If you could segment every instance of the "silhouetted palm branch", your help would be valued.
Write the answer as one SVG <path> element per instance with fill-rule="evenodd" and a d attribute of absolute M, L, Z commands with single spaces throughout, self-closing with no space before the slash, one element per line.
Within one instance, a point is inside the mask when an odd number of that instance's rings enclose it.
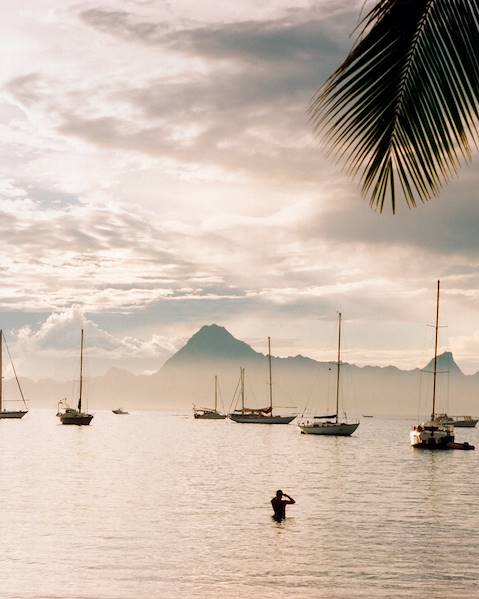
<path fill-rule="evenodd" d="M 470 142 L 477 143 L 477 127 L 479 116 L 479 0 L 381 0 L 362 21 L 359 39 L 344 62 L 315 95 L 310 107 L 310 115 L 316 132 L 325 133 L 335 156 L 345 163 L 347 172 L 361 181 L 362 191 L 373 207 L 381 210 L 389 194 L 394 212 L 399 188 L 410 207 L 430 199 L 457 171 L 462 159 L 469 160 L 471 153 Z"/>

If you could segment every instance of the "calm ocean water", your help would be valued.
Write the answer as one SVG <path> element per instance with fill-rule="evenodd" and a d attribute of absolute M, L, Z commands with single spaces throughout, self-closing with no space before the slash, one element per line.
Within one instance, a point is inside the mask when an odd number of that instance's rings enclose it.
<path fill-rule="evenodd" d="M 408 445 L 409 420 L 364 419 L 352 438 L 322 438 L 300 435 L 296 426 L 254 426 L 222 421 L 195 421 L 188 415 L 146 412 L 120 416 L 98 411 L 90 428 L 59 426 L 53 412 L 32 410 L 22 421 L 0 421 L 0 527 L 3 541 L 0 556 L 1 599 L 41 599 L 262 598 L 354 598 L 422 596 L 433 598 L 478 597 L 479 561 L 479 452 L 416 452 Z M 285 523 L 277 524 L 271 518 L 270 499 L 278 487 L 291 494 L 298 504 L 289 507 Z M 457 429 L 457 437 L 479 444 L 478 430 Z"/>

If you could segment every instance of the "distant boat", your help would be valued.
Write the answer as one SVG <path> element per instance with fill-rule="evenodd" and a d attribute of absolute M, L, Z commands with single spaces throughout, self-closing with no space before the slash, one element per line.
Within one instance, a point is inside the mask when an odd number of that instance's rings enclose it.
<path fill-rule="evenodd" d="M 194 419 L 225 419 L 226 415 L 219 412 L 217 408 L 218 398 L 218 378 L 215 374 L 214 381 L 214 408 L 197 408 L 193 406 Z"/>
<path fill-rule="evenodd" d="M 79 397 L 77 407 L 76 409 L 68 406 L 66 400 L 59 401 L 57 415 L 60 419 L 61 423 L 65 425 L 89 425 L 94 415 L 82 411 L 82 401 L 83 379 L 83 356 L 84 332 L 82 328 L 81 333 L 80 362 L 80 376 Z"/>
<path fill-rule="evenodd" d="M 268 337 L 268 353 L 269 375 L 269 397 L 270 401 L 268 406 L 264 408 L 249 408 L 245 407 L 244 378 L 245 369 L 241 367 L 240 382 L 241 408 L 230 413 L 229 418 L 235 422 L 240 423 L 263 424 L 288 424 L 296 418 L 296 414 L 292 415 L 274 415 L 273 410 L 272 372 L 271 359 L 271 344 L 270 337 Z"/>
<path fill-rule="evenodd" d="M 474 418 L 470 415 L 462 416 L 449 416 L 445 414 L 440 414 L 435 418 L 436 422 L 443 424 L 447 424 L 456 427 L 461 427 L 474 428 L 479 420 L 478 418 Z"/>
<path fill-rule="evenodd" d="M 303 434 L 327 435 L 332 436 L 350 436 L 359 426 L 359 421 L 349 422 L 344 418 L 341 422 L 338 417 L 339 407 L 340 381 L 341 363 L 341 313 L 338 313 L 338 343 L 337 366 L 336 389 L 336 407 L 335 414 L 329 415 L 314 416 L 311 418 L 303 418 L 299 421 L 298 426 Z"/>
<path fill-rule="evenodd" d="M 128 411 L 124 411 L 122 408 L 118 408 L 111 411 L 114 412 L 112 413 L 119 415 L 128 415 L 129 413 Z"/>
<path fill-rule="evenodd" d="M 362 417 L 365 418 L 372 418 L 375 416 L 371 415 L 364 415 L 363 413 Z"/>
<path fill-rule="evenodd" d="M 13 363 L 7 343 L 2 330 L 0 330 L 0 419 L 21 419 L 28 411 L 28 407 Z M 4 405 L 5 401 L 3 395 L 3 346 L 4 342 L 8 354 L 14 375 L 25 409 L 23 410 L 5 410 Z"/>
<path fill-rule="evenodd" d="M 438 332 L 439 326 L 439 310 L 440 282 L 438 279 L 437 284 L 436 317 L 435 326 L 435 349 L 433 365 L 433 381 L 432 408 L 430 420 L 418 425 L 413 426 L 410 432 L 410 442 L 413 447 L 417 448 L 434 450 L 437 449 L 449 449 L 448 445 L 454 443 L 454 428 L 452 424 L 442 422 L 437 419 L 436 408 L 436 387 L 437 365 Z"/>

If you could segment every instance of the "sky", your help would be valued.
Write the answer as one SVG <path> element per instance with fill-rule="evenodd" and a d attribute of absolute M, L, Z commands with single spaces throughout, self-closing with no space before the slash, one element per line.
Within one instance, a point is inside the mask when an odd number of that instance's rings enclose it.
<path fill-rule="evenodd" d="M 2 52 L 0 59 L 0 271 L 4 278 L 0 293 L 1 323 L 22 376 L 68 378 L 77 366 L 80 327 L 84 327 L 92 372 L 99 374 L 115 366 L 137 373 L 152 373 L 202 325 L 216 322 L 259 351 L 266 351 L 266 336 L 271 335 L 274 355 L 306 355 L 320 360 L 334 358 L 337 311 L 344 313 L 344 359 L 357 364 L 395 365 L 404 369 L 424 365 L 431 355 L 436 281 L 441 278 L 441 349 L 451 350 L 465 373 L 479 371 L 479 214 L 477 156 L 436 199 L 413 210 L 400 206 L 398 215 L 374 213 L 331 158 L 323 141 L 314 138 L 306 113 L 312 95 L 348 54 L 364 4 L 363 0 L 291 0 L 239 1 L 79 0 L 0 1 Z"/>

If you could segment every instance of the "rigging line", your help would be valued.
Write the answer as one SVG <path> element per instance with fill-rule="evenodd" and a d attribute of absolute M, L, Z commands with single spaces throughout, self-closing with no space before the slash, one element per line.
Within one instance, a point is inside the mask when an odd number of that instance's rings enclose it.
<path fill-rule="evenodd" d="M 237 393 L 239 388 L 240 382 L 241 379 L 239 379 L 236 386 L 229 408 L 228 413 L 231 413 L 232 411 L 233 403 L 234 405 L 234 409 L 236 409 L 236 405 L 238 400 Z"/>
<path fill-rule="evenodd" d="M 303 418 L 309 406 L 314 397 L 314 391 L 311 390 L 304 406 L 302 413 L 300 414 L 300 418 Z M 317 368 L 317 373 L 315 373 L 315 377 L 317 382 L 318 387 L 320 390 L 320 386 L 321 378 L 320 376 L 321 372 L 321 368 L 319 365 Z"/>
<path fill-rule="evenodd" d="M 225 412 L 225 407 L 223 399 L 220 384 L 218 379 L 217 386 L 218 394 L 219 396 L 223 412 L 224 414 Z"/>
<path fill-rule="evenodd" d="M 422 402 L 422 390 L 423 374 L 422 370 L 419 370 L 418 377 L 419 375 L 419 384 L 418 388 L 419 400 L 417 403 L 418 408 L 417 409 L 417 420 L 419 420 L 422 414 L 422 406 L 421 408 Z"/>
<path fill-rule="evenodd" d="M 22 390 L 19 381 L 13 361 L 10 352 L 5 336 L 3 336 L 7 351 L 14 374 L 18 388 L 22 398 L 25 407 L 28 407 Z"/>

